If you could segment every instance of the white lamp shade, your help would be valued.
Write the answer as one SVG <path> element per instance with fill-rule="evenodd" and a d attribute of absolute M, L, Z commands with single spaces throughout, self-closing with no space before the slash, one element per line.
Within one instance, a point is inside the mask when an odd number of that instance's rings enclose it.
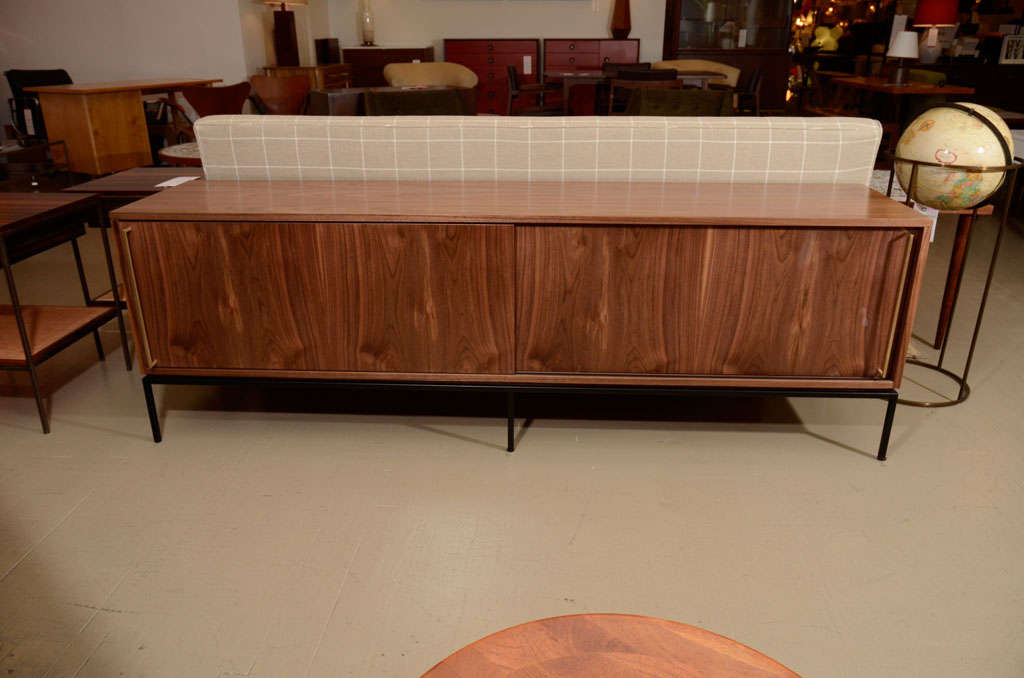
<path fill-rule="evenodd" d="M 901 31 L 895 38 L 892 45 L 888 51 L 887 56 L 898 58 L 918 58 L 919 54 L 918 47 L 918 41 L 919 37 L 917 33 L 913 31 Z"/>

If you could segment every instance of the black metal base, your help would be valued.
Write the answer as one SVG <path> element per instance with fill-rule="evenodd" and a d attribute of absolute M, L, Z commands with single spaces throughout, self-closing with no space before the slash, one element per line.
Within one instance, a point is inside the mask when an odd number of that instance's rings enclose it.
<path fill-rule="evenodd" d="M 162 439 L 159 417 L 152 388 L 153 384 L 276 387 L 326 388 L 437 390 L 501 392 L 506 393 L 507 452 L 515 451 L 515 394 L 520 393 L 583 393 L 607 395 L 660 395 L 680 397 L 802 397 L 880 399 L 887 403 L 876 459 L 885 461 L 898 397 L 896 390 L 805 389 L 720 387 L 681 387 L 558 385 L 432 383 L 416 382 L 333 380 L 239 377 L 214 377 L 147 375 L 142 380 L 148 414 L 154 442 L 160 443 Z"/>

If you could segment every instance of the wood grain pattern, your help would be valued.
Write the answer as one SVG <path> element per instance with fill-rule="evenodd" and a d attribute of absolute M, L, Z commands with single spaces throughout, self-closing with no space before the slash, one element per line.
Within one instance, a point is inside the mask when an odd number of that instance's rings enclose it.
<path fill-rule="evenodd" d="M 726 637 L 686 624 L 641 616 L 612 614 L 582 614 L 538 620 L 504 630 L 482 639 L 458 651 L 425 673 L 423 678 L 607 678 L 613 676 L 644 676 L 650 678 L 676 678 L 687 676 L 706 678 L 799 678 L 797 674 L 761 653 Z"/>
<path fill-rule="evenodd" d="M 903 231 L 745 228 L 623 228 L 534 226 L 517 228 L 517 372 L 776 376 L 839 378 L 888 378 L 888 364 L 904 285 L 908 284 L 906 266 L 911 239 Z"/>
<path fill-rule="evenodd" d="M 140 90 L 116 90 L 101 92 L 63 93 L 41 92 L 40 99 L 49 140 L 64 140 L 68 150 L 70 166 L 74 172 L 97 175 L 152 163 L 150 148 Z"/>
<path fill-rule="evenodd" d="M 132 223 L 128 240 L 136 290 L 153 359 L 158 367 L 290 370 L 348 370 L 509 374 L 512 370 L 512 329 L 513 277 L 511 268 L 502 264 L 512 260 L 513 228 L 506 225 L 396 226 L 326 223 Z"/>
<path fill-rule="evenodd" d="M 88 213 L 98 205 L 98 198 L 94 195 L 65 195 L 58 193 L 34 193 L 0 192 L 0 234 L 5 235 L 32 226 L 41 222 L 81 213 Z"/>
<path fill-rule="evenodd" d="M 67 95 L 107 93 L 112 92 L 138 91 L 142 93 L 167 93 L 176 91 L 188 86 L 208 85 L 223 81 L 218 78 L 159 78 L 157 79 L 146 79 L 115 81 L 96 83 L 78 83 L 63 85 L 53 85 L 33 87 L 27 87 L 25 91 Z"/>
<path fill-rule="evenodd" d="M 105 197 L 142 197 L 166 190 L 155 185 L 177 177 L 189 176 L 204 177 L 202 168 L 182 167 L 138 167 L 95 179 L 63 189 L 64 193 L 95 193 Z"/>
<path fill-rule="evenodd" d="M 116 310 L 111 307 L 21 306 L 22 314 L 26 327 L 34 361 L 40 362 L 51 356 L 65 346 L 116 317 Z M 27 364 L 13 308 L 9 305 L 0 305 L 0 367 L 23 366 Z"/>
<path fill-rule="evenodd" d="M 140 200 L 113 212 L 122 221 L 177 219 L 236 221 L 338 221 L 391 223 L 408 222 L 455 223 L 529 223 L 775 226 L 791 228 L 863 228 L 897 227 L 923 230 L 931 227 L 928 218 L 868 188 L 854 185 L 601 182 L 508 182 L 196 181 Z"/>

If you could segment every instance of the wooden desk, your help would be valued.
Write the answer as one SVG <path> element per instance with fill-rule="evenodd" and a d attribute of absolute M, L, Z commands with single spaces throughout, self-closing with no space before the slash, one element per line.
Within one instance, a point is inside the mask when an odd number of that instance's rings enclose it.
<path fill-rule="evenodd" d="M 544 72 L 545 78 L 552 80 L 561 80 L 563 85 L 562 103 L 564 116 L 570 114 L 569 98 L 570 90 L 577 85 L 596 84 L 605 84 L 612 80 L 611 76 L 600 70 L 581 70 L 548 70 Z M 677 71 L 677 80 L 696 85 L 702 89 L 706 89 L 710 80 L 726 78 L 722 73 L 707 71 Z"/>
<path fill-rule="evenodd" d="M 476 101 L 476 88 L 444 86 L 388 87 L 353 87 L 310 92 L 309 111 L 310 115 L 365 115 L 365 93 L 370 92 L 418 91 L 425 90 L 453 89 L 458 91 L 467 111 L 474 111 Z"/>
<path fill-rule="evenodd" d="M 917 82 L 910 82 L 900 85 L 892 85 L 883 77 L 848 76 L 844 77 L 833 77 L 831 81 L 836 89 L 833 101 L 830 107 L 838 115 L 842 115 L 855 103 L 854 98 L 858 92 L 868 92 L 892 96 L 895 101 L 895 108 L 888 111 L 890 115 L 881 115 L 876 117 L 896 123 L 901 126 L 905 123 L 903 110 L 905 98 L 913 96 L 970 96 L 974 94 L 974 88 L 955 85 L 946 85 L 940 86 Z"/>
<path fill-rule="evenodd" d="M 84 234 L 84 222 L 100 225 L 99 200 L 95 195 L 64 195 L 56 193 L 0 193 L 0 268 L 4 273 L 12 304 L 0 306 L 0 370 L 25 371 L 29 374 L 44 434 L 49 432 L 49 417 L 40 389 L 35 367 L 88 334 L 92 334 L 101 360 L 105 355 L 96 329 L 116 317 L 121 324 L 122 340 L 125 336 L 120 307 L 92 304 L 76 238 Z M 12 269 L 12 264 L 68 241 L 72 245 L 85 306 L 58 306 L 24 305 L 20 301 Z M 113 269 L 108 257 L 108 272 L 113 285 Z M 104 243 L 109 242 L 103 230 Z"/>
<path fill-rule="evenodd" d="M 477 641 L 453 654 L 424 674 L 423 678 L 511 678 L 516 675 L 537 678 L 606 678 L 625 676 L 644 676 L 650 678 L 677 678 L 687 676 L 706 678 L 800 678 L 797 674 L 761 653 L 726 637 L 687 624 L 641 616 L 617 614 L 581 614 L 538 620 L 503 630 Z"/>
<path fill-rule="evenodd" d="M 35 87 L 26 90 L 38 92 L 49 139 L 66 141 L 72 171 L 96 176 L 129 168 L 153 164 L 142 100 L 144 94 L 172 94 L 183 87 L 216 83 L 221 79 L 152 79 L 114 82 Z"/>
<path fill-rule="evenodd" d="M 931 225 L 927 218 L 860 185 L 594 183 L 281 181 L 195 181 L 113 211 L 142 366 L 148 377 L 403 382 L 523 387 L 536 385 L 720 389 L 775 389 L 889 399 L 900 382 Z"/>
<path fill-rule="evenodd" d="M 264 66 L 264 75 L 275 77 L 280 77 L 296 75 L 304 75 L 308 77 L 311 90 L 323 90 L 350 87 L 352 83 L 352 65 L 339 63 L 313 66 Z"/>

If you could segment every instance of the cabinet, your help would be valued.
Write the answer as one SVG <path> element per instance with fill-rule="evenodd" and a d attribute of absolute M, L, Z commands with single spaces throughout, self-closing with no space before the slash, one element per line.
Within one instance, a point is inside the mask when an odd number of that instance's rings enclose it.
<path fill-rule="evenodd" d="M 352 86 L 352 66 L 348 64 L 331 64 L 327 65 L 286 67 L 282 66 L 270 66 L 264 67 L 264 75 L 280 77 L 301 74 L 309 77 L 311 90 L 324 90 L 348 87 Z"/>
<path fill-rule="evenodd" d="M 352 87 L 370 87 L 388 85 L 383 76 L 383 69 L 388 63 L 410 62 L 414 61 L 429 62 L 434 61 L 434 50 L 432 46 L 399 48 L 371 47 L 360 47 L 343 49 L 343 61 L 352 67 Z"/>
<path fill-rule="evenodd" d="M 616 40 L 612 39 L 547 39 L 544 43 L 544 69 L 549 70 L 579 70 L 600 69 L 604 63 L 636 63 L 639 57 L 639 39 Z"/>
<path fill-rule="evenodd" d="M 502 114 L 506 111 L 508 94 L 507 66 L 515 67 L 521 84 L 538 82 L 540 47 L 538 39 L 445 39 L 444 44 L 446 61 L 461 64 L 473 71 L 479 78 L 477 97 L 477 113 Z"/>
<path fill-rule="evenodd" d="M 549 39 L 544 41 L 544 70 L 600 70 L 605 63 L 637 63 L 639 56 L 639 39 Z M 571 109 L 582 115 L 594 115 L 595 109 L 596 86 L 592 85 L 579 85 L 572 88 L 574 102 Z"/>

